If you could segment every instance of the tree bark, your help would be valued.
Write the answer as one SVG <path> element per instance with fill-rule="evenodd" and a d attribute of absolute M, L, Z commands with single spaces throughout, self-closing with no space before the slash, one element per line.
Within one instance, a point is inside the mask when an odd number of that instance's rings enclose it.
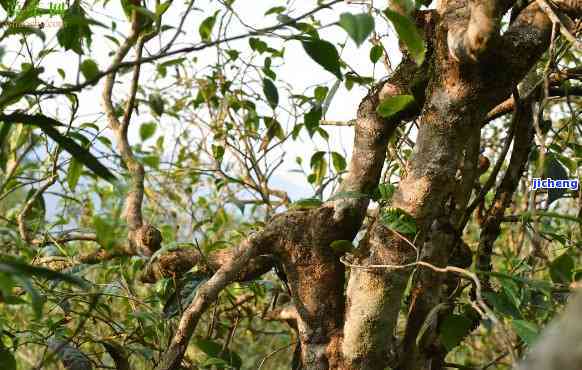
<path fill-rule="evenodd" d="M 294 310 L 284 310 L 284 320 L 292 319 L 298 331 L 301 369 L 383 369 L 389 366 L 405 369 L 428 369 L 444 359 L 446 352 L 433 352 L 437 334 L 434 327 L 417 342 L 420 328 L 430 310 L 442 300 L 447 281 L 441 273 L 422 270 L 415 277 L 404 339 L 401 344 L 393 338 L 404 292 L 412 269 L 392 268 L 370 270 L 365 267 L 371 265 L 402 265 L 421 259 L 440 268 L 450 263 L 453 252 L 464 246 L 461 239 L 463 224 L 459 222 L 469 200 L 477 173 L 479 132 L 490 111 L 510 97 L 512 90 L 548 47 L 552 24 L 536 3 L 531 3 L 520 12 L 503 36 L 498 33 L 500 18 L 513 3 L 509 1 L 473 1 L 451 0 L 439 2 L 436 11 L 423 13 L 429 51 L 424 65 L 419 68 L 407 56 L 392 77 L 372 91 L 362 102 L 358 111 L 354 146 L 348 174 L 335 198 L 316 209 L 293 209 L 272 218 L 264 230 L 268 233 L 268 248 L 248 246 L 248 250 L 235 253 L 200 290 L 182 317 L 179 328 L 157 369 L 166 370 L 177 368 L 202 312 L 227 284 L 240 278 L 246 264 L 256 261 L 249 270 L 259 274 L 270 266 L 268 258 L 263 266 L 257 259 L 261 253 L 269 253 L 281 266 L 288 279 Z M 364 267 L 351 270 L 344 295 L 345 270 L 340 257 L 329 245 L 336 240 L 353 240 L 362 225 L 369 203 L 369 194 L 378 185 L 385 157 L 387 141 L 400 122 L 414 117 L 421 114 L 417 140 L 403 179 L 393 197 L 391 207 L 401 209 L 416 220 L 418 231 L 413 241 L 406 239 L 383 224 L 380 216 L 373 220 L 354 255 L 342 256 L 352 264 Z M 387 120 L 375 113 L 379 102 L 389 96 L 411 93 L 412 86 L 419 78 L 429 83 L 420 87 L 427 92 L 417 106 Z M 511 183 L 499 190 L 502 206 L 510 200 L 514 177 L 522 166 L 514 165 L 508 171 Z"/>

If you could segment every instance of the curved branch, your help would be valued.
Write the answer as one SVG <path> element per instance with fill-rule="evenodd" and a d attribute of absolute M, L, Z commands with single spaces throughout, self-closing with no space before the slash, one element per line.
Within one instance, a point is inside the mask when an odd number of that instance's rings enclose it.
<path fill-rule="evenodd" d="M 178 328 L 175 333 L 168 348 L 164 353 L 155 370 L 175 370 L 179 368 L 183 357 L 191 337 L 201 316 L 209 306 L 213 302 L 217 299 L 220 292 L 229 284 L 233 282 L 253 257 L 255 257 L 267 250 L 272 240 L 273 236 L 269 230 L 264 230 L 250 237 L 234 250 L 232 259 L 218 270 L 213 276 L 198 289 L 195 298 L 182 315 Z"/>
<path fill-rule="evenodd" d="M 550 97 L 564 97 L 569 95 L 574 96 L 582 96 L 582 89 L 578 86 L 572 86 L 568 88 L 564 88 L 560 86 L 563 82 L 572 79 L 578 79 L 582 78 L 582 68 L 578 67 L 560 71 L 550 76 L 550 87 L 548 92 Z M 488 112 L 483 124 L 484 125 L 493 120 L 514 111 L 515 109 L 515 100 L 513 96 L 511 96 Z M 532 86 L 526 86 L 522 89 L 520 84 L 520 93 L 522 100 L 533 99 L 537 99 L 542 91 L 543 83 L 543 79 L 541 79 Z"/>
<path fill-rule="evenodd" d="M 127 138 L 127 131 L 130 113 L 125 112 L 123 123 L 118 120 L 112 101 L 112 92 L 115 81 L 116 73 L 112 73 L 106 76 L 102 97 L 102 106 L 105 111 L 109 126 L 116 136 L 117 148 L 124 162 L 133 178 L 134 182 L 126 201 L 126 211 L 127 222 L 130 230 L 137 230 L 142 224 L 141 205 L 143 198 L 143 184 L 144 168 L 135 159 Z M 112 67 L 119 66 L 132 47 L 134 46 L 138 38 L 138 31 L 133 28 L 129 36 L 128 36 L 115 55 L 112 63 Z M 129 96 L 135 95 L 136 83 L 136 75 L 139 76 L 139 67 L 136 67 L 133 79 L 132 87 L 133 91 Z"/>
<path fill-rule="evenodd" d="M 210 274 L 218 270 L 223 266 L 231 263 L 236 256 L 234 249 L 224 249 L 212 252 L 208 256 L 204 256 L 201 251 L 195 248 L 184 248 L 161 254 L 153 258 L 149 262 L 140 276 L 141 281 L 147 283 L 153 283 L 163 277 L 179 276 L 191 269 L 194 266 L 198 266 L 202 272 Z M 251 281 L 266 273 L 272 269 L 275 261 L 272 256 L 266 255 L 260 255 L 251 259 L 243 269 L 239 271 L 235 281 Z"/>

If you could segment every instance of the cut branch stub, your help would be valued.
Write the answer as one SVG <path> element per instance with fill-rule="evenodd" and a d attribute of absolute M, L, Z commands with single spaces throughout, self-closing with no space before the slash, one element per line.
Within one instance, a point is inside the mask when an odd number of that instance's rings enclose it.
<path fill-rule="evenodd" d="M 162 236 L 160 231 L 153 226 L 149 224 L 142 224 L 138 229 L 129 231 L 128 236 L 132 249 L 137 253 L 141 255 L 152 256 L 156 251 L 160 249 L 162 240 Z"/>
<path fill-rule="evenodd" d="M 495 0 L 469 0 L 468 8 L 465 3 L 461 7 L 454 11 L 458 19 L 451 23 L 447 36 L 447 40 L 450 56 L 458 62 L 465 63 L 474 63 L 478 61 L 481 55 L 485 53 L 490 44 L 490 40 L 494 37 L 498 35 L 500 25 L 501 17 L 511 4 L 509 1 Z M 453 8 L 448 2 L 446 8 Z"/>

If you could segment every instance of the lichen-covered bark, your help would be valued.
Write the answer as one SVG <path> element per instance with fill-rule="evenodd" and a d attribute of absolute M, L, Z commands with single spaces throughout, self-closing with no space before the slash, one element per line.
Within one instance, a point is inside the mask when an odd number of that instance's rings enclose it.
<path fill-rule="evenodd" d="M 393 333 L 400 308 L 400 302 L 408 280 L 409 271 L 405 270 L 392 271 L 388 270 L 369 270 L 351 269 L 347 290 L 347 309 L 344 327 L 344 339 L 342 351 L 347 369 L 384 369 L 393 352 Z M 406 243 L 401 243 L 396 235 L 376 220 L 369 228 L 365 237 L 360 243 L 359 247 L 360 251 L 351 262 L 358 265 L 384 264 L 391 265 L 402 265 L 413 261 L 415 254 L 414 250 Z M 388 244 L 392 248 L 384 248 Z"/>
<path fill-rule="evenodd" d="M 430 72 L 430 80 L 416 144 L 406 177 L 402 181 L 394 197 L 392 206 L 403 209 L 416 218 L 420 231 L 416 240 L 425 260 L 438 266 L 446 265 L 457 239 L 451 225 L 456 224 L 451 216 L 454 212 L 454 189 L 458 189 L 455 176 L 459 168 L 465 143 L 470 139 L 472 131 L 479 130 L 487 112 L 509 96 L 513 85 L 522 78 L 548 45 L 548 20 L 533 4 L 526 8 L 503 37 L 492 40 L 493 44 L 480 55 L 479 63 L 462 63 L 449 52 L 448 31 L 466 20 L 469 14 L 461 15 L 447 2 L 441 11 L 435 37 L 435 54 Z M 363 270 L 351 271 L 348 287 L 348 304 L 345 327 L 344 354 L 350 359 L 352 368 L 381 369 L 386 365 L 389 353 L 394 351 L 390 338 L 395 324 L 404 286 L 393 282 L 407 281 L 409 270 L 388 270 L 381 275 Z M 439 300 L 443 279 L 431 272 L 420 274 L 412 299 L 401 366 L 406 369 L 430 369 L 430 343 L 424 343 L 420 350 L 416 345 L 416 337 L 426 315 Z M 381 238 L 387 233 L 380 224 L 368 230 L 372 235 L 366 238 L 360 248 L 369 248 L 367 255 L 359 260 L 360 264 L 392 264 L 396 261 L 408 261 L 414 257 L 410 247 L 399 238 Z M 385 333 L 381 340 L 375 330 L 376 326 Z M 465 200 L 469 194 L 461 194 Z M 371 241 L 384 240 L 378 244 Z M 363 319 L 358 324 L 358 315 Z M 465 193 L 471 188 L 465 187 Z"/>
<path fill-rule="evenodd" d="M 386 147 L 388 140 L 402 120 L 411 118 L 418 114 L 418 106 L 408 109 L 389 120 L 381 118 L 375 111 L 379 101 L 389 95 L 396 95 L 409 91 L 409 85 L 418 69 L 409 59 L 383 84 L 364 98 L 358 111 L 354 147 L 348 174 L 338 193 L 339 198 L 315 210 L 288 212 L 274 218 L 272 222 L 279 225 L 284 232 L 278 245 L 274 250 L 274 255 L 280 259 L 288 279 L 298 316 L 297 324 L 301 348 L 301 360 L 304 369 L 342 369 L 346 366 L 341 352 L 345 305 L 344 285 L 345 281 L 345 269 L 338 256 L 330 247 L 331 242 L 338 240 L 353 240 L 361 225 L 369 202 L 369 197 L 353 196 L 349 194 L 369 194 L 378 184 L 386 153 Z"/>
<path fill-rule="evenodd" d="M 394 302 L 399 302 L 399 298 L 406 285 L 406 271 L 401 275 L 386 277 L 387 273 L 382 271 L 351 270 L 347 291 L 347 309 L 345 322 L 343 326 L 344 338 L 342 349 L 346 368 L 376 368 L 370 366 L 377 366 L 382 367 L 388 354 L 386 343 L 391 337 L 385 333 L 391 333 L 395 323 L 395 318 L 400 306 Z M 368 229 L 366 237 L 360 243 L 354 263 L 363 265 L 383 262 L 390 264 L 399 264 L 410 262 L 412 255 L 410 246 L 404 243 L 399 245 L 401 250 L 385 250 L 382 246 L 390 243 L 396 236 L 382 225 L 379 220 L 375 220 Z M 407 59 L 399 67 L 392 78 L 385 86 L 383 90 L 383 98 L 410 93 L 411 84 L 417 75 L 426 73 L 426 69 L 418 68 L 411 59 Z M 384 291 L 391 296 L 369 294 L 369 292 Z M 381 124 L 381 120 L 375 114 L 369 118 Z M 360 114 L 367 109 L 374 113 L 373 107 L 364 107 L 360 109 Z"/>
<path fill-rule="evenodd" d="M 301 361 L 305 369 L 319 369 L 336 368 L 341 361 L 337 357 L 338 351 L 334 346 L 341 332 L 344 310 L 344 269 L 330 245 L 335 240 L 344 240 L 353 238 L 353 231 L 346 229 L 336 228 L 333 219 L 334 209 L 329 206 L 316 209 L 292 211 L 276 217 L 271 223 L 282 231 L 278 241 L 273 249 L 274 254 L 281 262 L 288 281 L 297 314 L 297 326 L 301 349 Z"/>
<path fill-rule="evenodd" d="M 463 127 L 470 127 L 474 130 L 479 130 L 479 123 L 485 119 L 487 111 L 503 101 L 517 81 L 521 80 L 526 72 L 540 55 L 544 45 L 548 46 L 547 29 L 537 29 L 539 25 L 547 27 L 547 23 L 536 14 L 533 18 L 529 6 L 519 17 L 498 45 L 506 45 L 515 42 L 515 36 L 524 33 L 526 29 L 540 37 L 526 41 L 521 36 L 519 42 L 526 52 L 518 63 L 514 57 L 512 69 L 503 71 L 492 64 L 493 58 L 504 61 L 515 51 L 515 44 L 502 50 L 494 50 L 482 56 L 483 60 L 479 65 L 473 66 L 452 63 L 443 65 L 446 84 L 442 87 L 456 98 L 450 100 L 450 109 L 446 117 L 451 121 L 451 134 L 457 130 L 457 139 L 466 140 L 468 135 L 463 132 Z M 410 313 L 408 317 L 401 364 L 403 369 L 427 369 L 437 366 L 433 361 L 438 353 L 432 346 L 430 335 L 425 337 L 418 348 L 416 339 L 420 328 L 428 313 L 441 300 L 443 278 L 436 276 L 432 271 L 421 274 L 411 300 Z M 441 251 L 434 251 L 435 246 L 431 243 L 424 244 L 430 248 L 426 253 L 427 261 L 439 266 L 448 263 L 451 248 L 455 243 L 455 239 L 443 240 L 444 233 L 438 231 Z M 452 216 L 452 209 L 441 201 L 440 206 L 429 198 L 425 204 L 432 204 L 441 210 L 433 213 L 433 217 L 447 216 L 447 222 L 453 225 L 459 220 Z M 447 145 L 451 160 L 457 160 L 458 150 L 454 136 L 450 135 Z M 436 235 L 432 230 L 428 235 L 428 241 L 433 240 Z M 451 169 L 443 165 L 440 170 L 449 173 Z M 447 121 L 441 117 L 436 121 Z M 445 56 L 438 60 L 447 60 Z M 484 74 L 486 68 L 490 70 Z"/>

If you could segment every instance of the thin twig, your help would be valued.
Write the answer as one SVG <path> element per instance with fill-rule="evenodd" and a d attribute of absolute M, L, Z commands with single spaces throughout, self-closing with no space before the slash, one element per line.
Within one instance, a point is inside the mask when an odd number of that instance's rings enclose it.
<path fill-rule="evenodd" d="M 401 265 L 359 265 L 353 264 L 345 260 L 345 256 L 340 257 L 340 262 L 346 266 L 353 268 L 365 270 L 386 269 L 390 269 L 394 270 L 405 269 L 418 266 L 427 267 L 437 272 L 446 273 L 452 272 L 469 278 L 473 283 L 475 287 L 475 302 L 471 302 L 472 307 L 478 312 L 483 319 L 488 319 L 496 326 L 500 324 L 499 320 L 493 312 L 487 305 L 483 299 L 482 294 L 482 287 L 479 279 L 476 274 L 465 269 L 454 266 L 438 267 L 424 261 L 418 261 Z M 511 355 L 516 362 L 517 357 L 514 352 L 509 339 L 503 331 L 503 338 L 511 350 Z"/>
<path fill-rule="evenodd" d="M 558 25 L 560 32 L 567 40 L 571 42 L 574 47 L 580 51 L 582 51 L 582 43 L 576 39 L 576 37 L 572 35 L 564 24 L 563 24 L 558 16 L 551 7 L 545 0 L 537 0 L 538 5 L 546 14 L 553 24 Z"/>
<path fill-rule="evenodd" d="M 287 345 L 285 346 L 277 349 L 273 351 L 263 358 L 258 367 L 257 370 L 260 370 L 268 359 L 273 356 L 279 352 L 288 348 L 294 345 L 296 345 L 296 342 L 294 342 Z"/>

